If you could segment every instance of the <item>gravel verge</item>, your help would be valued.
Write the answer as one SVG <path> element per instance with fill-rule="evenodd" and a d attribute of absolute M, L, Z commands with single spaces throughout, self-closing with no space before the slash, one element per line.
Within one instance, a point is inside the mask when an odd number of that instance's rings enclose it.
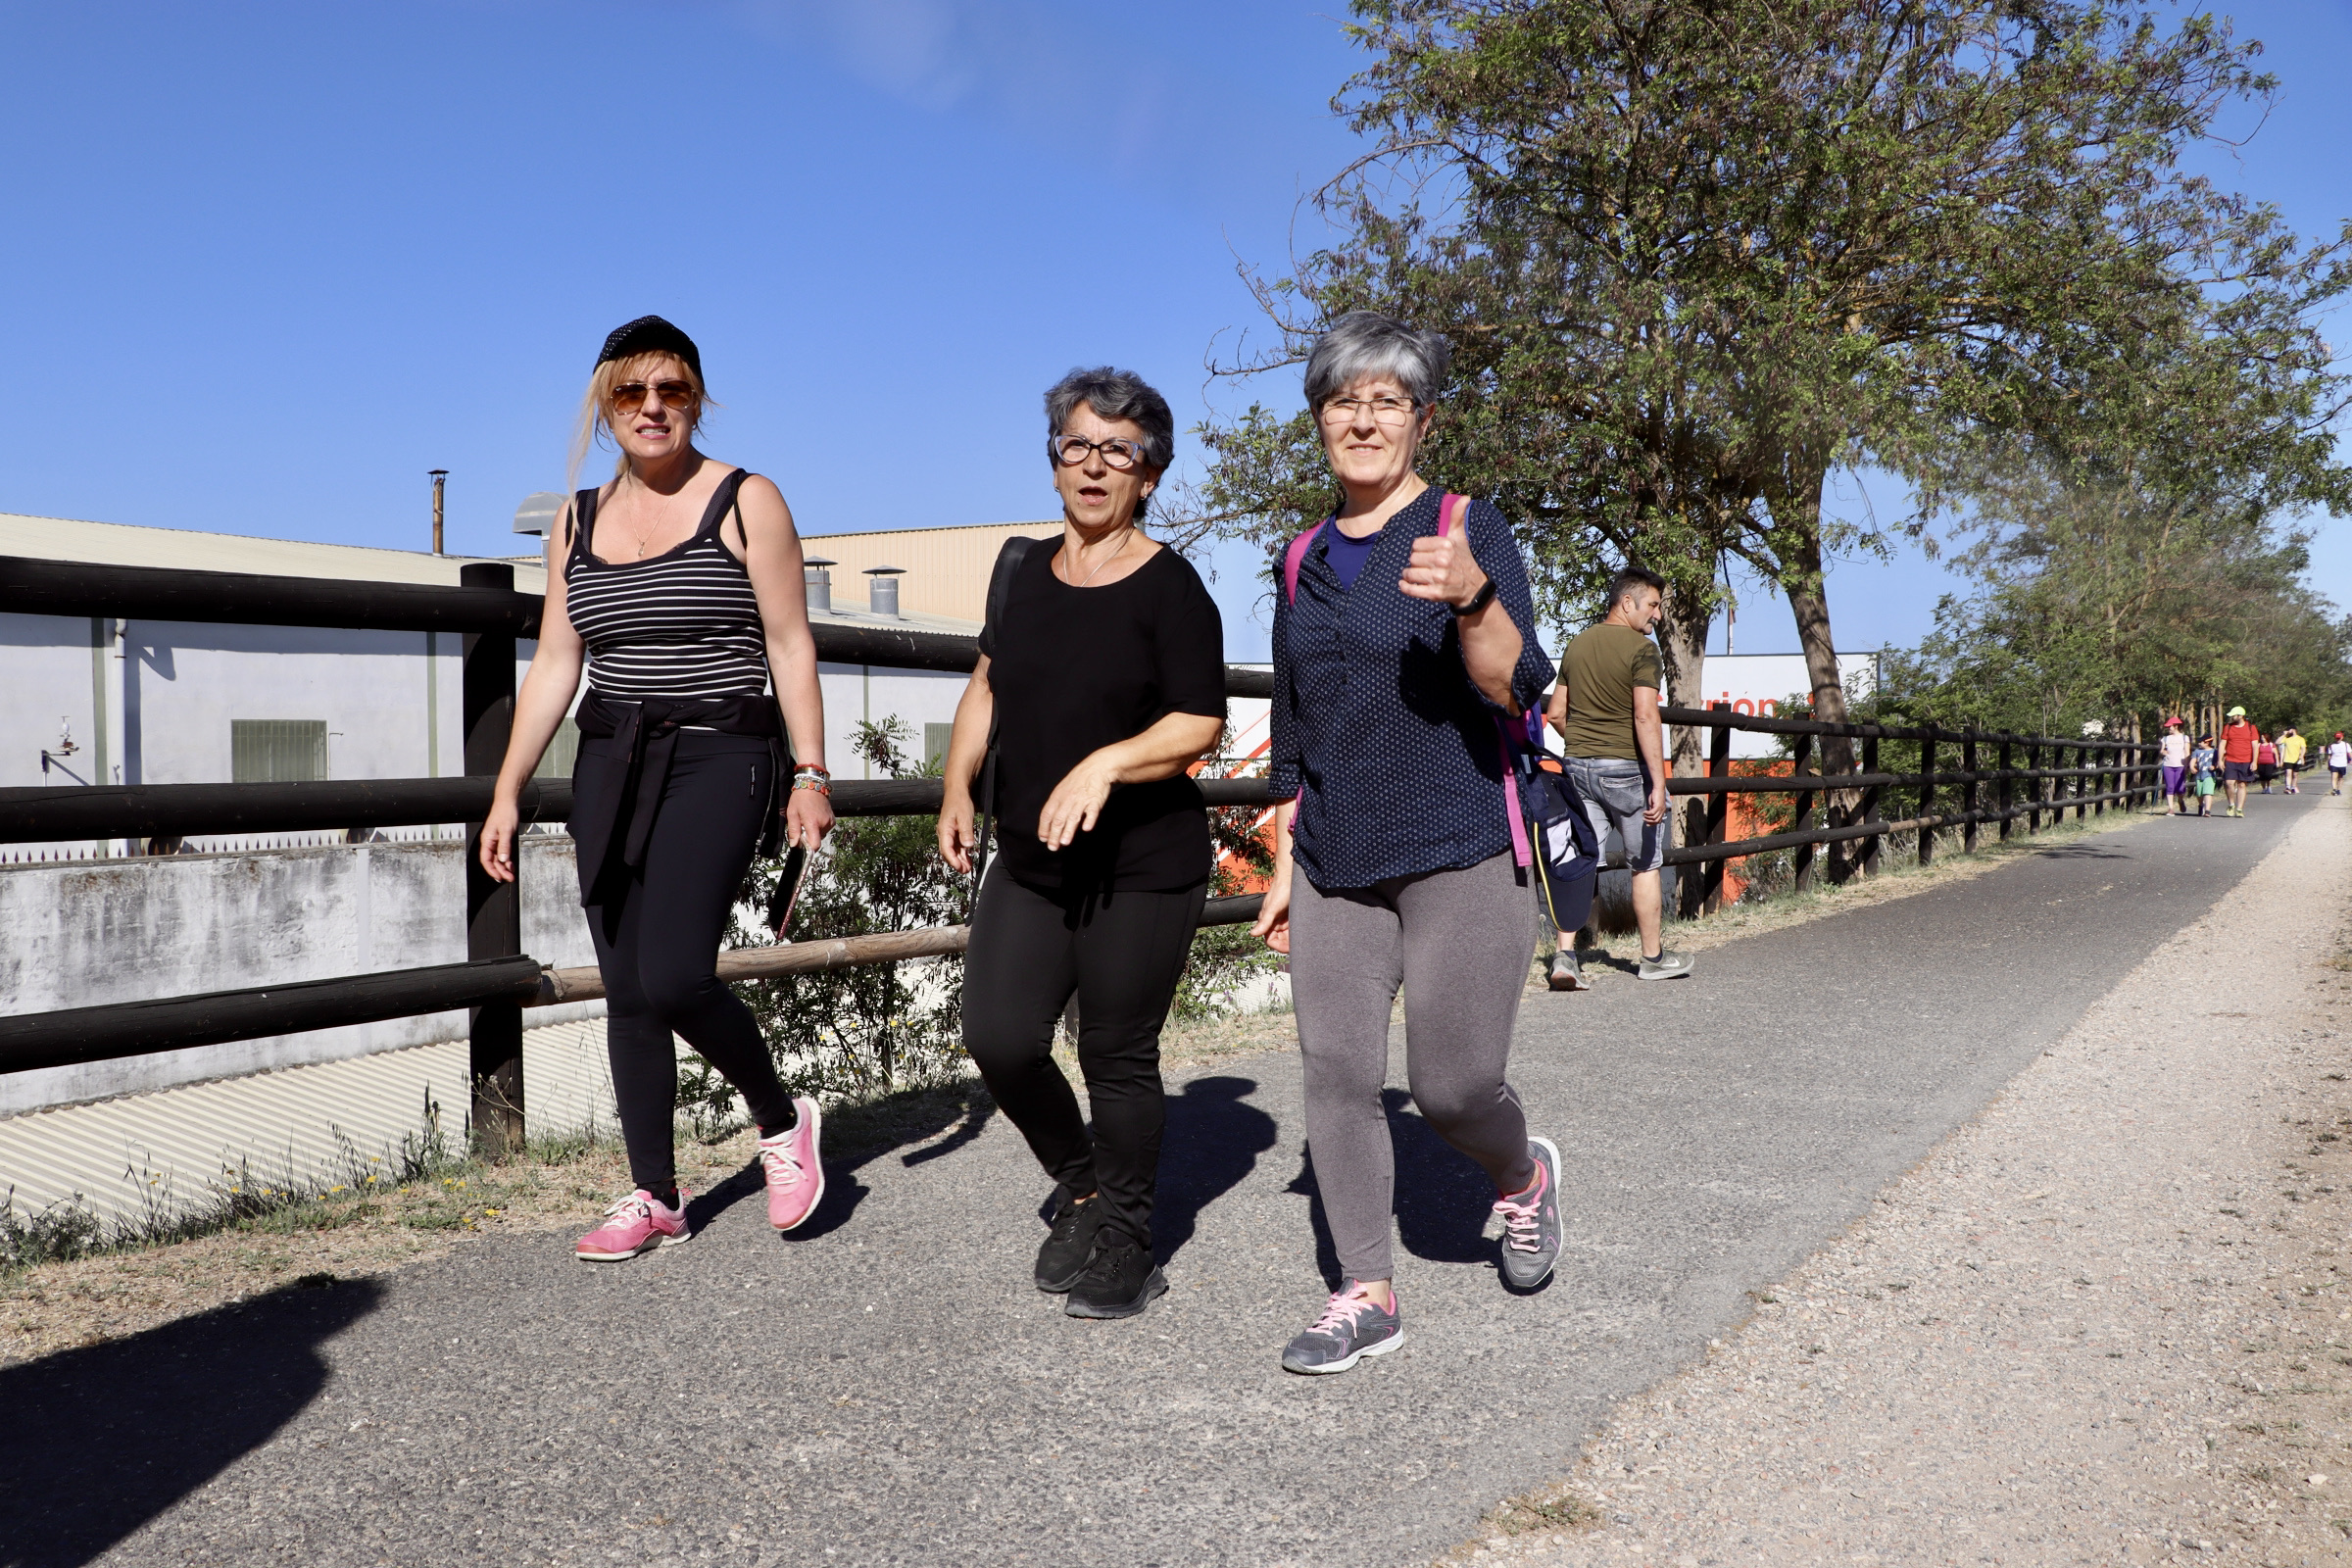
<path fill-rule="evenodd" d="M 1539 1564 L 1970 1563 L 2343 1562 L 2352 1554 L 2352 929 L 2342 925 L 2352 812 L 2331 801 L 2312 811 L 2216 908 L 2157 951 L 1985 1109 L 1879 1199 L 1847 1234 L 1756 1299 L 1753 1316 L 1688 1371 L 1619 1405 L 1565 1484 L 1508 1501 L 1447 1561 Z"/>

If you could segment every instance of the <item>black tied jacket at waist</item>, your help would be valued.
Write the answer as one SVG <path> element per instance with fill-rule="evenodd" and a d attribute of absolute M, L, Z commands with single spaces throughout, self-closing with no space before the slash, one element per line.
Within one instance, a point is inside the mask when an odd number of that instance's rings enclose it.
<path fill-rule="evenodd" d="M 615 853 L 629 870 L 642 869 L 646 849 L 668 776 L 679 731 L 688 726 L 767 739 L 774 765 L 759 855 L 773 858 L 782 843 L 781 796 L 791 785 L 781 713 L 774 698 L 766 694 L 692 699 L 616 700 L 592 690 L 581 702 L 574 719 L 583 738 L 619 739 L 620 752 L 581 750 L 574 766 L 575 810 L 569 827 L 576 846 L 582 904 L 592 903 L 592 893 Z"/>

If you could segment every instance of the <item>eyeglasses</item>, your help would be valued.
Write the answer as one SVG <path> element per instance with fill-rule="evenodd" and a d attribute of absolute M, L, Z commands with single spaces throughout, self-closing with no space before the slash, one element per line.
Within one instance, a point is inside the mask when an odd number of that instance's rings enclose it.
<path fill-rule="evenodd" d="M 1123 471 L 1131 469 L 1146 462 L 1145 449 L 1136 442 L 1115 438 L 1099 442 L 1081 436 L 1065 434 L 1049 438 L 1049 453 L 1059 465 L 1075 466 L 1083 464 L 1090 454 L 1099 452 L 1107 467 Z"/>
<path fill-rule="evenodd" d="M 1383 426 L 1399 427 L 1410 421 L 1415 408 L 1413 400 L 1391 395 L 1383 395 L 1372 398 L 1336 398 L 1325 402 L 1319 414 L 1325 424 L 1342 425 L 1354 422 L 1362 414 L 1368 413 L 1375 421 Z"/>
<path fill-rule="evenodd" d="M 611 401 L 617 412 L 626 412 L 642 409 L 650 395 L 668 408 L 682 410 L 689 408 L 696 399 L 696 392 L 691 383 L 681 380 L 666 380 L 651 384 L 633 381 L 615 385 L 611 392 Z"/>

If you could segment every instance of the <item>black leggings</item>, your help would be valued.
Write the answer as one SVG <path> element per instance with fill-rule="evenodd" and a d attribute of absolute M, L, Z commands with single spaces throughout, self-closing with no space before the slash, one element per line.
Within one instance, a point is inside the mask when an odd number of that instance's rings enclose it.
<path fill-rule="evenodd" d="M 1046 1171 L 1077 1197 L 1099 1191 L 1106 1226 L 1148 1250 L 1164 1113 L 1158 1041 L 1206 896 L 1205 883 L 1181 891 L 1121 890 L 1080 897 L 1028 887 L 1003 872 L 1001 863 L 986 879 L 975 909 L 963 990 L 962 1040 L 999 1105 L 1025 1137 Z M 1091 1138 L 1068 1081 L 1051 1055 L 1055 1026 L 1074 991 L 1080 1011 L 1077 1051 L 1094 1121 Z"/>
<path fill-rule="evenodd" d="M 640 872 L 607 874 L 585 911 L 606 987 L 608 1050 L 617 1109 L 634 1182 L 650 1192 L 673 1187 L 677 1061 L 671 1033 L 681 1036 L 735 1087 L 762 1130 L 782 1129 L 794 1119 L 791 1105 L 751 1010 L 714 975 L 714 959 L 736 896 L 760 835 L 774 763 L 763 739 L 691 730 L 681 732 Z"/>

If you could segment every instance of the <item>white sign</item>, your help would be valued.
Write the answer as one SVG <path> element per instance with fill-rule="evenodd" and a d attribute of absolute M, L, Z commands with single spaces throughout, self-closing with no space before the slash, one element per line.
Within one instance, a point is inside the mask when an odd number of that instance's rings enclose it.
<path fill-rule="evenodd" d="M 1702 695 L 1693 701 L 1677 692 L 1668 693 L 1671 705 L 1699 708 L 1728 703 L 1736 716 L 1778 717 L 1784 705 L 1809 703 L 1811 683 L 1802 654 L 1709 656 L 1701 668 Z M 1877 654 L 1838 654 L 1840 679 L 1849 700 L 1862 700 L 1876 691 Z M 1779 737 L 1757 732 L 1733 730 L 1731 757 L 1751 759 L 1778 755 Z"/>

